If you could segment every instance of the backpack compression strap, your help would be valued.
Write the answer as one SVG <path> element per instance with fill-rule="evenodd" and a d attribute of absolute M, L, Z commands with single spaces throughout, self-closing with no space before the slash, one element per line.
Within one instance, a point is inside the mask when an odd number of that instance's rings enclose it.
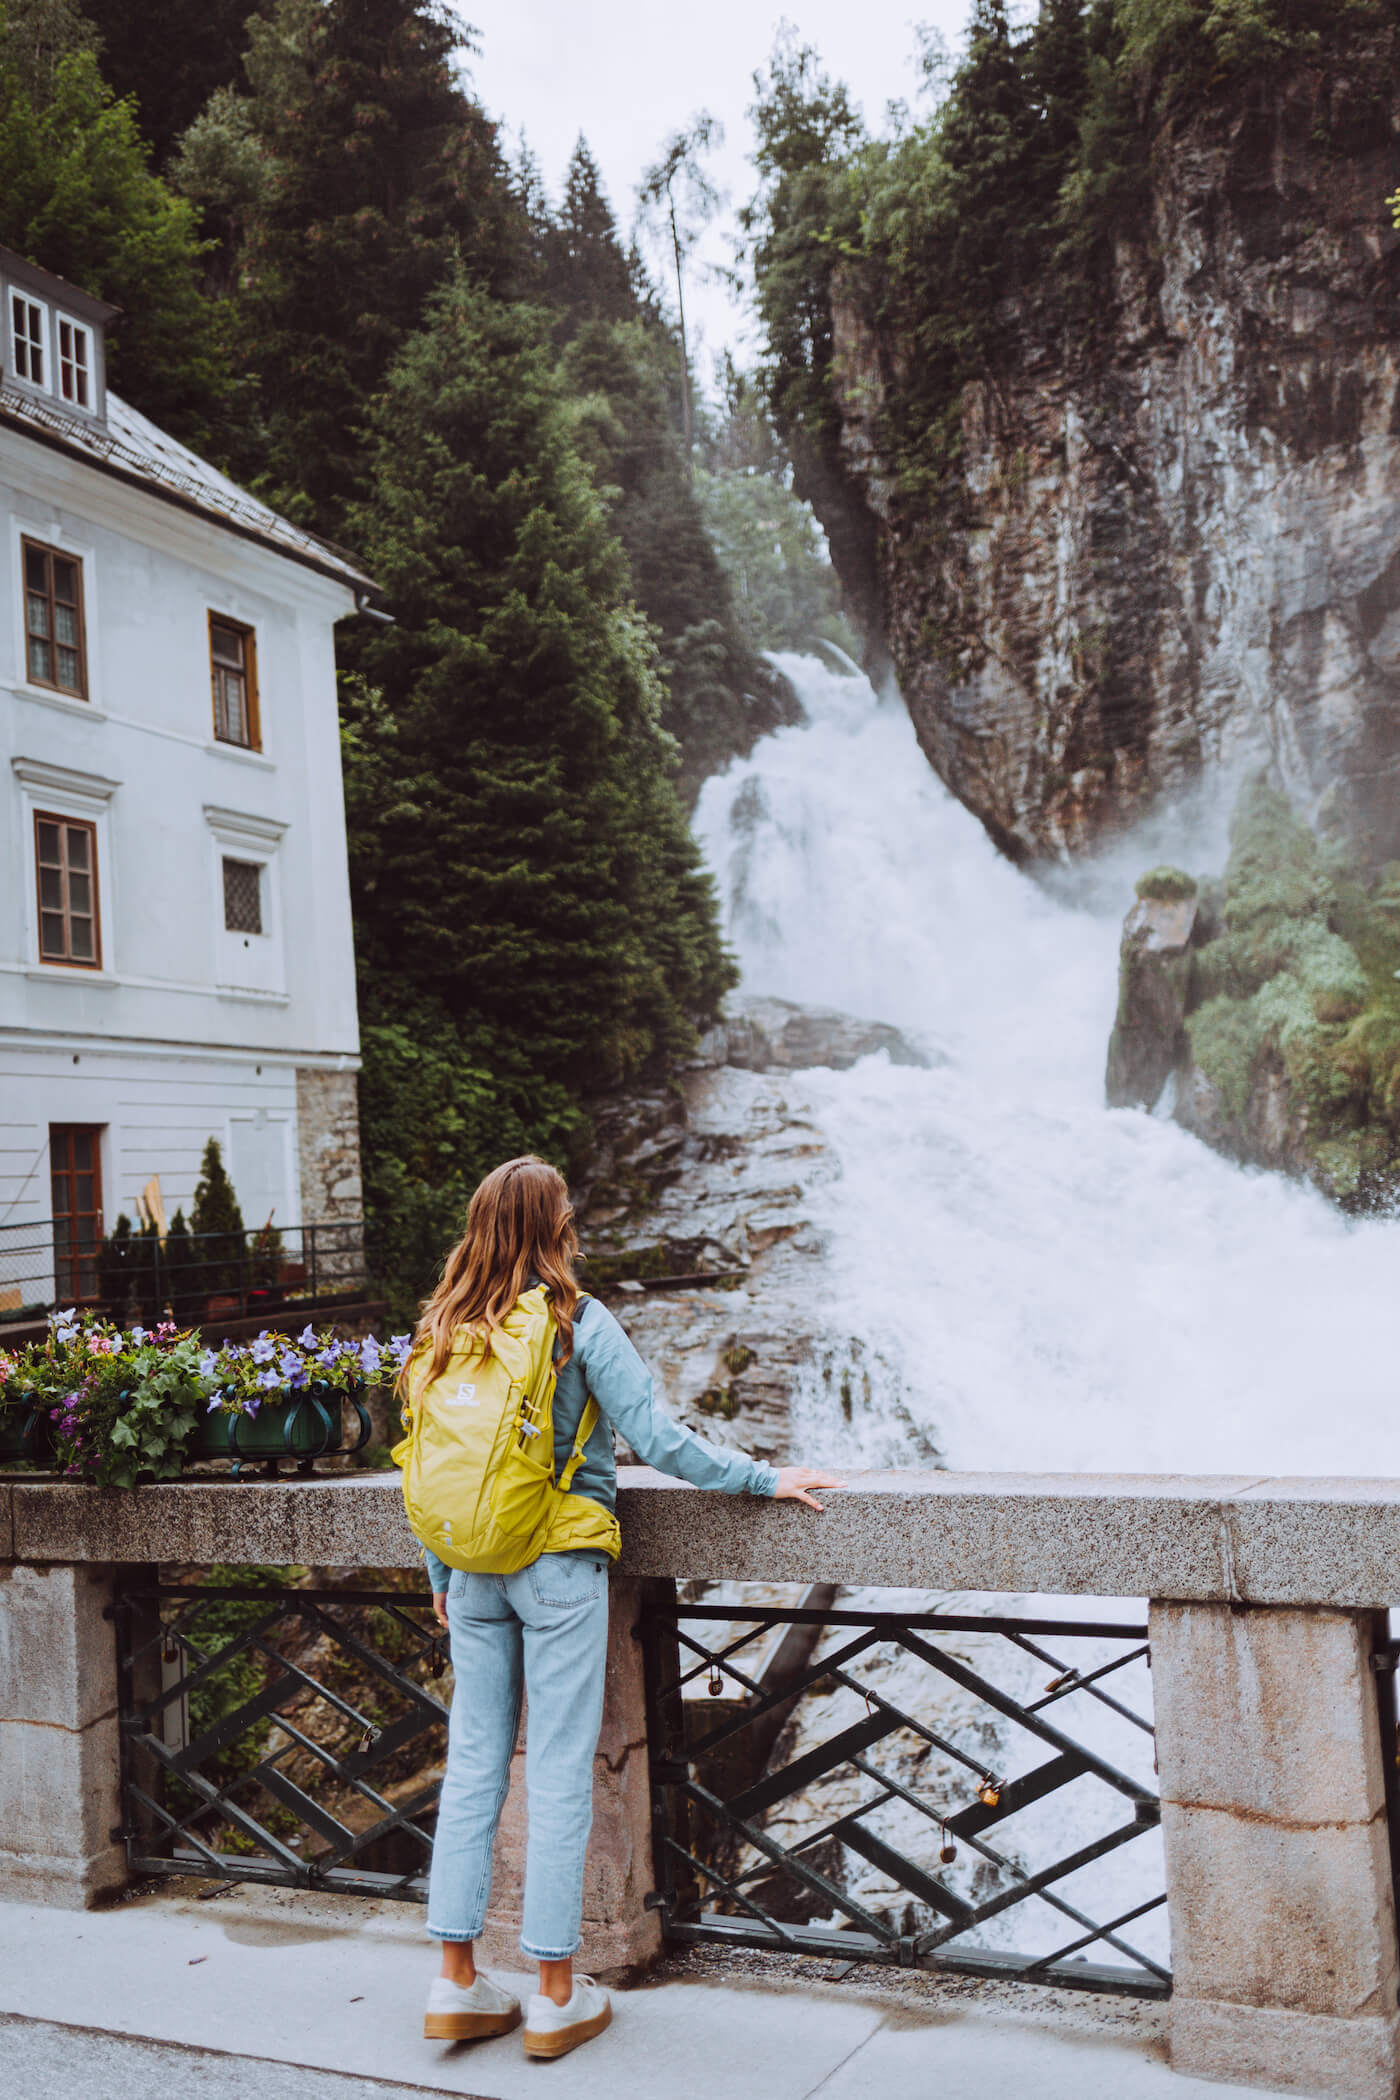
<path fill-rule="evenodd" d="M 562 1471 L 557 1484 L 560 1492 L 568 1492 L 585 1455 L 584 1447 L 600 1417 L 600 1411 L 595 1400 L 590 1396 L 581 1417 L 569 1458 Z"/>

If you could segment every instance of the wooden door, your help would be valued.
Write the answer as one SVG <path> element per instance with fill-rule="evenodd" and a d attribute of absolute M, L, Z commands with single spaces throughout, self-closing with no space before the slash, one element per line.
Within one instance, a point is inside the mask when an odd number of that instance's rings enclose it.
<path fill-rule="evenodd" d="M 51 1184 L 56 1293 L 60 1305 L 90 1302 L 99 1296 L 103 1216 L 100 1165 L 100 1126 L 50 1125 Z"/>

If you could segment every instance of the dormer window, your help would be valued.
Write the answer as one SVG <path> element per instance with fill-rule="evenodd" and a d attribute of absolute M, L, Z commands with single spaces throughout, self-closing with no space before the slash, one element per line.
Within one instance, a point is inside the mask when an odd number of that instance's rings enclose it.
<path fill-rule="evenodd" d="M 44 306 L 21 291 L 11 290 L 11 361 L 14 376 L 46 391 L 49 384 L 46 366 L 47 314 Z"/>
<path fill-rule="evenodd" d="M 58 364 L 59 392 L 65 401 L 84 409 L 92 408 L 93 364 L 90 329 L 61 314 L 58 319 Z"/>

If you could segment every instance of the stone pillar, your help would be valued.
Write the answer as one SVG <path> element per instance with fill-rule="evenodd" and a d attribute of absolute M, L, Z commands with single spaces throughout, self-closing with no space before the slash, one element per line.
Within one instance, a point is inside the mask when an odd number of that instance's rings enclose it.
<path fill-rule="evenodd" d="M 1357 2100 L 1395 2100 L 1398 2070 L 1397 1939 L 1373 1650 L 1381 1620 L 1364 1612 L 1152 1603 L 1151 1653 L 1172 1950 L 1171 2053 L 1174 2068 L 1191 2076 Z"/>
<path fill-rule="evenodd" d="M 0 1563 L 0 1893 L 13 1900 L 83 1907 L 126 1879 L 125 1849 L 109 1835 L 121 1820 L 115 1631 L 103 1614 L 114 1592 L 110 1571 L 100 1566 L 56 1564 L 33 1566 Z"/>
<path fill-rule="evenodd" d="M 609 1637 L 603 1720 L 594 1771 L 594 1818 L 586 1862 L 580 1966 L 589 1973 L 634 1971 L 656 1960 L 662 1945 L 659 1918 L 645 1907 L 645 1897 L 653 1887 L 650 1797 L 642 1645 L 636 1636 L 643 1584 L 615 1576 L 611 1580 Z M 525 1714 L 512 1764 L 510 1789 L 502 1815 L 493 1864 L 492 1899 L 480 1952 L 491 1965 L 517 1970 L 528 1965 L 519 1948 L 528 1813 L 524 1762 Z"/>

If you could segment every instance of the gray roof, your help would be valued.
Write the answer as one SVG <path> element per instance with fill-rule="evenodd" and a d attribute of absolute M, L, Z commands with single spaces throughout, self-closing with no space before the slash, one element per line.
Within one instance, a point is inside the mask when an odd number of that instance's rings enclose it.
<path fill-rule="evenodd" d="M 95 466 L 263 544 L 356 590 L 374 590 L 373 580 L 340 549 L 297 526 L 235 484 L 108 389 L 105 422 L 69 414 L 58 404 L 0 380 L 0 422 L 22 429 L 35 438 L 91 462 Z"/>

